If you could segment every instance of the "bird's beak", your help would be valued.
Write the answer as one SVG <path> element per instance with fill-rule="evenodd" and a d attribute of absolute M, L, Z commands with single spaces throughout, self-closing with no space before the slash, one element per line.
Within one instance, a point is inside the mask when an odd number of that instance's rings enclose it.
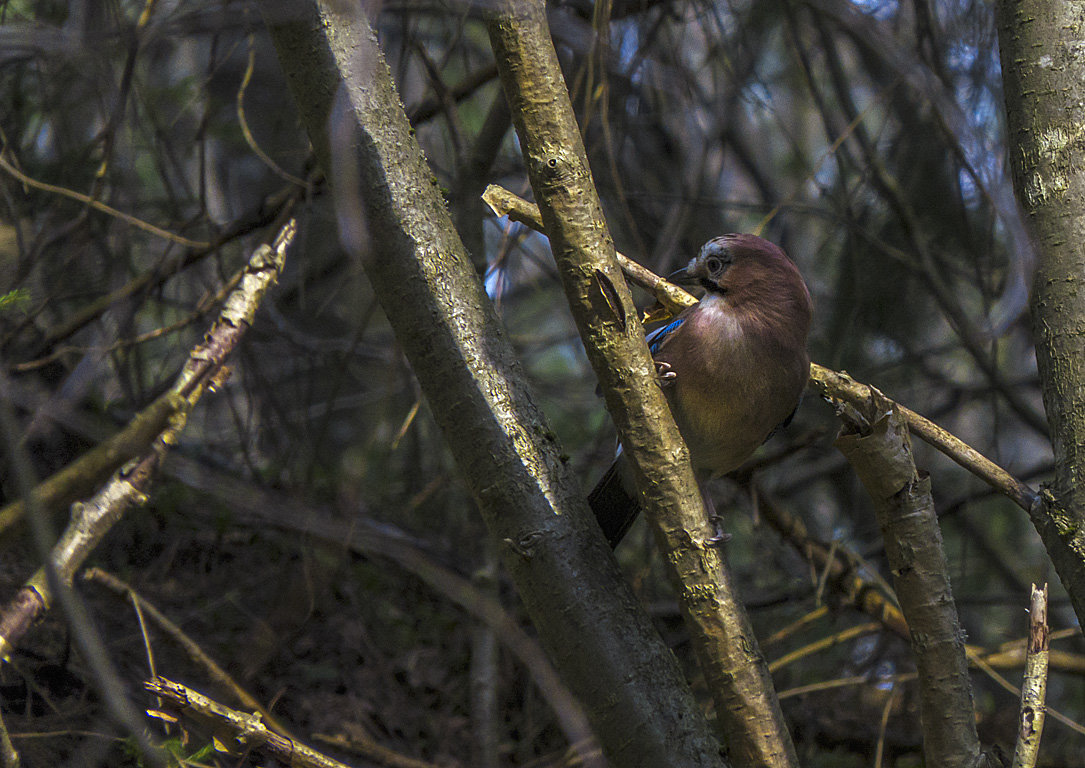
<path fill-rule="evenodd" d="M 688 265 L 669 274 L 666 278 L 668 282 L 678 285 L 693 285 L 698 283 L 697 277 L 688 273 Z"/>

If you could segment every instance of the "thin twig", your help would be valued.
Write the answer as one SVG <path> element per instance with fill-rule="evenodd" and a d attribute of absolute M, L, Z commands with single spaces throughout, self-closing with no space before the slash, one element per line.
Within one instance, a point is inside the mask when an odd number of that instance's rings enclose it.
<path fill-rule="evenodd" d="M 172 404 L 168 422 L 142 455 L 117 470 L 106 484 L 85 503 L 77 502 L 72 505 L 72 520 L 49 554 L 49 563 L 31 576 L 10 603 L 0 611 L 0 655 L 6 657 L 35 621 L 50 607 L 55 594 L 50 582 L 54 573 L 61 584 L 70 584 L 75 573 L 105 535 L 123 516 L 130 507 L 144 504 L 153 476 L 167 452 L 176 442 L 189 414 L 203 394 L 219 387 L 229 372 L 224 363 L 251 325 L 262 298 L 281 274 L 287 250 L 296 233 L 296 221 L 290 220 L 281 228 L 271 244 L 261 244 L 244 268 L 236 290 L 227 297 L 219 316 L 201 343 L 194 348 L 167 396 Z"/>
<path fill-rule="evenodd" d="M 1025 511 L 1030 511 L 1041 497 L 1034 489 L 1013 477 L 1010 473 L 940 426 L 911 410 L 885 398 L 895 405 L 906 421 L 909 431 L 1012 500 Z M 858 405 L 868 402 L 875 392 L 884 397 L 877 389 L 852 379 L 845 371 L 840 373 L 812 362 L 809 386 L 827 399 Z M 619 254 L 618 259 L 627 277 L 634 283 L 650 291 L 669 312 L 675 313 L 695 304 L 697 299 L 679 287 L 669 283 L 646 268 Z M 537 206 L 497 185 L 491 185 L 482 197 L 498 215 L 504 215 L 545 235 Z"/>
<path fill-rule="evenodd" d="M 280 735 L 268 729 L 261 719 L 261 715 L 241 712 L 227 707 L 214 700 L 183 685 L 160 677 L 143 684 L 147 690 L 165 700 L 168 705 L 182 713 L 188 711 L 209 719 L 216 725 L 214 743 L 218 752 L 234 755 L 253 749 L 259 749 L 272 755 L 289 765 L 301 768 L 350 768 L 344 764 L 334 760 L 296 741 Z M 170 721 L 176 720 L 168 713 L 149 709 L 148 715 Z"/>
<path fill-rule="evenodd" d="M 1046 689 L 1048 673 L 1049 628 L 1047 622 L 1048 592 L 1046 583 L 1041 589 L 1032 584 L 1030 603 L 1030 627 L 1026 667 L 1022 687 L 1018 737 L 1011 768 L 1034 768 L 1038 757 L 1046 710 Z"/>
<path fill-rule="evenodd" d="M 93 209 L 119 219 L 137 228 L 156 236 L 186 247 L 199 249 L 210 247 L 210 242 L 193 240 L 168 231 L 127 213 L 120 211 L 85 194 L 73 190 L 39 181 L 25 174 L 8 161 L 0 149 L 0 168 L 19 181 L 29 187 L 77 201 Z"/>
<path fill-rule="evenodd" d="M 126 582 L 99 568 L 89 568 L 83 576 L 85 580 L 99 584 L 116 593 L 127 596 L 139 614 L 142 628 L 144 613 L 189 655 L 190 659 L 203 669 L 210 680 L 230 691 L 242 705 L 258 712 L 273 730 L 289 738 L 294 737 L 257 699 L 235 680 L 177 625 L 139 594 Z M 152 662 L 151 671 L 153 678 L 157 676 Z"/>

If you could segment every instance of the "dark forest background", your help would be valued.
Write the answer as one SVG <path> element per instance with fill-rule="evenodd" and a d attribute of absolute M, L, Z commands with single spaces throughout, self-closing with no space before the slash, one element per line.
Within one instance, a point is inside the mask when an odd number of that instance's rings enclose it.
<path fill-rule="evenodd" d="M 217 296 L 290 201 L 300 226 L 286 268 L 230 364 L 231 376 L 193 412 L 149 499 L 106 536 L 90 563 L 131 584 L 303 739 L 358 765 L 560 765 L 566 745 L 551 713 L 518 662 L 450 596 L 380 550 L 401 550 L 463 576 L 531 630 L 356 256 L 342 248 L 330 188 L 317 168 L 258 9 L 247 2 L 112 2 L 0 3 L 0 389 L 14 429 L 3 440 L 26 448 L 37 481 L 93 449 L 166 389 L 218 311 Z M 1052 459 L 1026 307 L 1032 258 L 1011 183 L 993 10 L 980 0 L 571 1 L 548 4 L 551 28 L 617 248 L 662 275 L 685 263 L 706 239 L 725 232 L 758 232 L 783 246 L 805 274 L 816 304 L 810 355 L 929 417 L 1035 487 L 1051 473 Z M 747 468 L 711 486 L 725 519 L 731 568 L 774 674 L 803 765 L 869 766 L 880 742 L 885 766 L 921 764 L 914 672 L 907 643 L 856 610 L 764 515 L 769 505 L 803 521 L 812 536 L 849 557 L 874 590 L 889 590 L 881 540 L 869 499 L 833 443 L 839 425 L 830 407 L 809 392 L 792 423 L 764 446 Z M 366 6 L 406 108 L 464 239 L 573 468 L 589 489 L 612 459 L 615 436 L 566 306 L 544 236 L 490 214 L 478 196 L 491 181 L 531 196 L 479 7 L 464 2 L 391 1 Z M 917 441 L 917 461 L 930 473 L 966 640 L 1005 680 L 1018 685 L 1030 582 L 1051 582 L 1052 666 L 1048 703 L 1072 721 L 1085 722 L 1084 645 L 1072 611 L 1026 514 L 945 457 Z M 63 616 L 54 611 L 32 631 L 0 672 L 0 709 L 26 765 L 136 765 Z M 210 693 L 222 691 L 161 629 L 142 627 L 131 605 L 96 581 L 76 583 L 137 708 L 154 707 L 139 685 L 154 671 Z M 702 695 L 684 629 L 646 526 L 640 521 L 617 553 L 624 571 Z M 992 674 L 973 668 L 981 739 L 1013 749 L 1018 701 Z M 22 525 L 1 532 L 0 577 L 8 600 L 41 560 Z M 1085 766 L 1082 728 L 1048 720 L 1042 765 Z M 382 744 L 407 763 L 359 756 L 349 742 Z M 0 471 L 7 502 L 21 493 L 9 462 Z M 368 536 L 369 547 L 351 547 L 342 532 Z M 114 210 L 167 231 L 151 233 Z M 332 535 L 312 520 L 339 522 Z M 195 733 L 189 755 L 208 743 Z"/>

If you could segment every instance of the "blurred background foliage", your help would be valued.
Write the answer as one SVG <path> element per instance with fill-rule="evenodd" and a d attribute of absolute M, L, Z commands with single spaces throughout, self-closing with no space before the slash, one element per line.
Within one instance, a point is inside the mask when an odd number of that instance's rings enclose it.
<path fill-rule="evenodd" d="M 307 531 L 305 510 L 320 510 L 352 525 L 375 524 L 519 610 L 475 512 L 358 262 L 340 248 L 330 192 L 313 162 L 259 13 L 248 1 L 62 2 L 0 3 L 0 341 L 5 395 L 40 478 L 53 473 L 112 433 L 165 388 L 216 312 L 215 297 L 289 199 L 302 226 L 284 275 L 236 357 L 229 382 L 196 411 L 149 505 L 108 536 L 94 563 L 126 577 L 306 738 L 317 732 L 371 740 L 436 765 L 558 764 L 564 742 L 527 676 L 506 653 L 485 651 L 484 631 L 454 604 L 398 567 Z M 549 4 L 552 30 L 618 249 L 663 275 L 685 262 L 712 235 L 754 230 L 783 245 L 805 274 L 817 305 L 811 357 L 869 383 L 944 426 L 1031 484 L 1042 482 L 1052 466 L 1026 313 L 1030 255 L 1008 177 L 997 43 L 990 3 L 973 0 L 571 0 Z M 489 50 L 482 3 L 390 0 L 366 5 L 407 109 L 464 238 L 531 375 L 537 396 L 587 489 L 611 459 L 614 436 L 564 303 L 544 238 L 488 214 L 477 196 L 490 181 L 530 196 Z M 816 538 L 864 558 L 864 576 L 887 575 L 870 503 L 832 443 L 837 425 L 829 407 L 812 396 L 747 469 L 712 486 L 733 538 L 727 548 L 762 640 L 824 606 L 828 609 L 764 648 L 769 661 L 868 620 L 821 583 L 820 574 L 761 518 L 766 499 L 803 520 Z M 880 738 L 889 764 L 921 764 L 911 662 L 905 641 L 874 630 L 788 664 L 775 674 L 804 765 L 867 765 Z M 1023 637 L 1029 582 L 1056 578 L 1026 516 L 949 461 L 918 444 L 919 461 L 931 474 L 968 641 L 988 649 Z M 111 726 L 60 618 L 40 625 L 0 681 L 5 716 L 15 732 L 56 732 L 48 739 L 15 739 L 25 756 L 120 764 Z M 618 552 L 622 565 L 700 690 L 675 606 L 642 523 Z M 135 698 L 147 665 L 136 619 L 115 597 L 83 586 Z M 974 676 L 984 741 L 1013 746 L 1016 699 L 979 671 Z M 1074 720 L 1085 721 L 1080 638 L 1056 641 L 1069 661 L 1051 676 L 1049 702 Z M 1082 736 L 1049 720 L 1044 765 L 1085 765 Z M 160 673 L 216 691 L 162 636 L 152 636 Z M 25 538 L 7 537 L 2 571 L 11 593 L 38 559 Z M 1053 584 L 1053 629 L 1074 622 L 1058 585 Z M 132 225 L 100 204 L 174 233 L 171 240 Z M 5 464 L 2 490 L 12 499 L 17 489 Z M 1017 683 L 1019 666 L 1001 672 Z"/>

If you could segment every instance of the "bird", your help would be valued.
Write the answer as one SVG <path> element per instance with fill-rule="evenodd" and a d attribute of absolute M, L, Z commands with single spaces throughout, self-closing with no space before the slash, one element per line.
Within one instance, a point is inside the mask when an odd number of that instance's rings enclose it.
<path fill-rule="evenodd" d="M 669 277 L 674 282 L 699 285 L 705 290 L 702 300 L 646 336 L 662 387 L 700 483 L 732 471 L 744 463 L 775 430 L 791 421 L 809 377 L 808 339 L 812 318 L 812 303 L 809 291 L 796 265 L 779 246 L 756 235 L 732 233 L 710 239 L 684 268 Z M 589 495 L 588 502 L 611 547 L 616 547 L 635 520 L 639 508 L 619 445 L 617 458 Z"/>

